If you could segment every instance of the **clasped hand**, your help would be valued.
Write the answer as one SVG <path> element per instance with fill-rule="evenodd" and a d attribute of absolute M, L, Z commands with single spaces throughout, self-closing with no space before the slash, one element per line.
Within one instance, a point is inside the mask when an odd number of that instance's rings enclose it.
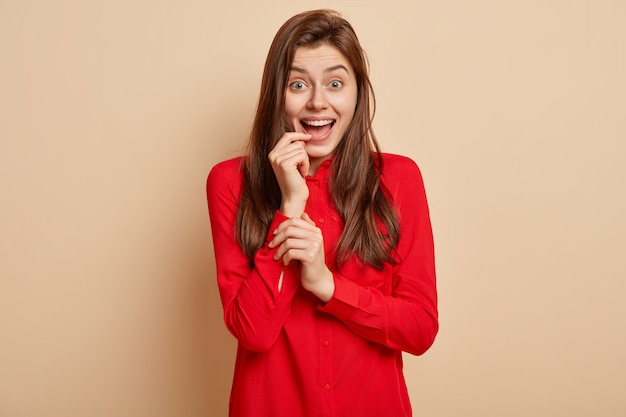
<path fill-rule="evenodd" d="M 281 223 L 275 231 L 273 240 L 269 244 L 269 248 L 276 248 L 275 260 L 282 260 L 283 264 L 287 265 L 292 261 L 299 261 L 301 265 L 301 281 L 303 288 L 313 293 L 324 302 L 330 300 L 334 291 L 334 282 L 332 273 L 326 265 L 325 260 L 323 235 L 312 219 L 304 212 L 308 198 L 309 192 L 305 179 L 310 165 L 304 142 L 310 139 L 310 135 L 294 132 L 289 132 L 284 134 L 270 153 L 269 158 L 281 190 L 281 213 L 290 218 Z"/>

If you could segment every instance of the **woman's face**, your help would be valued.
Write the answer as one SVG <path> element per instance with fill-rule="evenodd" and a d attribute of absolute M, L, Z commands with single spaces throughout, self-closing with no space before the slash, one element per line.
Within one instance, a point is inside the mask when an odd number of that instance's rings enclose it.
<path fill-rule="evenodd" d="M 358 86 L 352 66 L 339 50 L 330 44 L 322 44 L 315 47 L 299 47 L 296 51 L 287 82 L 285 97 L 285 113 L 287 124 L 292 131 L 307 133 L 313 137 L 305 143 L 311 166 L 310 173 L 315 173 L 322 162 L 332 156 L 346 131 L 354 115 L 357 101 Z"/>

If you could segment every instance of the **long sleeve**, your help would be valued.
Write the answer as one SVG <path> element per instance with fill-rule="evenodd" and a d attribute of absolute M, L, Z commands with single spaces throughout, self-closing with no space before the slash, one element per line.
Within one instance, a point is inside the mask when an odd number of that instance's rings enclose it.
<path fill-rule="evenodd" d="M 275 250 L 267 247 L 274 229 L 287 218 L 277 211 L 269 229 L 265 245 L 256 252 L 252 268 L 235 239 L 235 224 L 241 193 L 242 176 L 239 159 L 222 162 L 213 168 L 207 180 L 207 192 L 217 270 L 217 278 L 227 328 L 239 340 L 229 410 L 230 417 L 324 417 L 357 415 L 361 417 L 411 417 L 411 406 L 402 370 L 402 350 L 418 355 L 428 349 L 438 330 L 432 234 L 422 179 L 415 163 L 403 157 L 383 153 L 382 180 L 400 219 L 400 241 L 396 249 L 397 265 L 386 264 L 381 271 L 363 264 L 353 256 L 339 270 L 334 270 L 335 291 L 332 299 L 325 304 L 301 286 L 298 262 L 293 262 L 284 269 L 281 261 L 274 261 Z M 330 196 L 331 160 L 325 160 L 314 174 L 306 177 L 309 194 L 306 211 L 323 232 L 327 266 L 335 265 L 335 245 L 345 226 Z M 277 289 L 281 273 L 283 277 L 282 290 Z"/>
<path fill-rule="evenodd" d="M 267 247 L 273 231 L 283 219 L 278 212 L 268 231 L 268 238 L 262 248 L 257 251 L 254 260 L 254 267 L 250 267 L 248 260 L 235 238 L 235 226 L 242 179 L 239 158 L 220 163 L 211 170 L 207 180 L 207 196 L 216 263 L 217 277 L 226 326 L 242 345 L 253 351 L 265 351 L 270 348 L 277 338 L 290 311 L 291 303 L 298 286 L 295 268 L 283 268 L 282 264 L 273 260 L 275 250 Z M 282 287 L 279 291 L 279 280 L 284 273 Z"/>
<path fill-rule="evenodd" d="M 365 278 L 359 278 L 354 269 L 348 266 L 335 274 L 335 292 L 333 298 L 319 309 L 335 316 L 354 332 L 364 338 L 396 350 L 400 350 L 419 355 L 423 353 L 431 346 L 438 331 L 438 319 L 433 238 L 427 202 L 421 174 L 416 164 L 407 158 L 388 156 L 384 164 L 383 180 L 391 195 L 400 217 L 401 235 L 397 250 L 399 264 L 392 266 L 391 286 L 377 280 L 381 273 L 366 267 Z"/>

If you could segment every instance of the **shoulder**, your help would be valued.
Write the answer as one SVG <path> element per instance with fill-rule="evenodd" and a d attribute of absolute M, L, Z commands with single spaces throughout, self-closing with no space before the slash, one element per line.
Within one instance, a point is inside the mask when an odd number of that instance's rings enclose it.
<path fill-rule="evenodd" d="M 390 154 L 383 154 L 383 165 L 381 175 L 381 180 L 391 200 L 399 207 L 404 207 L 409 210 L 413 210 L 425 203 L 425 194 L 423 178 L 418 165 L 411 159 L 405 156 Z"/>
<path fill-rule="evenodd" d="M 207 189 L 217 186 L 220 186 L 236 184 L 240 183 L 243 175 L 242 167 L 243 165 L 243 157 L 238 157 L 219 162 L 213 166 L 209 173 L 207 180 Z"/>
<path fill-rule="evenodd" d="M 209 173 L 209 178 L 214 177 L 241 177 L 242 171 L 243 158 L 241 156 L 219 162 L 213 166 Z"/>
<path fill-rule="evenodd" d="M 383 178 L 393 181 L 399 181 L 421 178 L 421 174 L 418 166 L 411 158 L 401 155 L 387 153 L 383 153 L 382 156 L 383 165 L 381 174 Z"/>
<path fill-rule="evenodd" d="M 211 170 L 210 175 L 214 173 L 226 174 L 234 174 L 241 173 L 241 169 L 244 157 L 241 156 L 219 162 L 213 166 Z"/>

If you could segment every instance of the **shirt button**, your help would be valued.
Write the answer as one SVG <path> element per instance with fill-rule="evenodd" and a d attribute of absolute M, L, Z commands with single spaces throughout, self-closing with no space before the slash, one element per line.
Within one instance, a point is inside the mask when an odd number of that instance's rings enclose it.
<path fill-rule="evenodd" d="M 323 223 L 325 222 L 325 218 L 322 217 L 318 219 L 318 223 Z"/>
<path fill-rule="evenodd" d="M 326 340 L 324 341 L 323 342 L 323 347 L 327 347 L 329 346 L 329 342 L 330 341 Z"/>
<path fill-rule="evenodd" d="M 327 392 L 328 391 L 331 389 L 331 385 L 330 384 L 326 384 L 324 388 Z"/>

